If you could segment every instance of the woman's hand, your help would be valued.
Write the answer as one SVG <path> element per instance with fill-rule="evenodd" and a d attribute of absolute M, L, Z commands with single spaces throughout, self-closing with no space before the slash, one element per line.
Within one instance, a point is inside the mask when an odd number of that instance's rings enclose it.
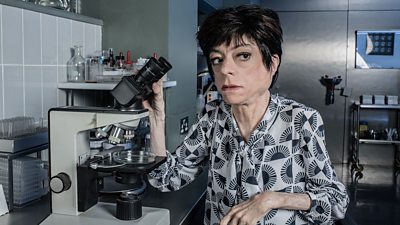
<path fill-rule="evenodd" d="M 280 201 L 279 197 L 279 193 L 275 192 L 268 191 L 261 193 L 251 197 L 250 199 L 235 206 L 231 208 L 227 215 L 221 220 L 220 225 L 254 225 L 270 211 L 271 209 L 278 208 L 279 202 Z"/>
<path fill-rule="evenodd" d="M 290 193 L 278 192 L 266 191 L 251 197 L 249 200 L 248 200 L 237 205 L 231 208 L 227 215 L 221 220 L 220 225 L 254 225 L 262 218 L 272 209 L 280 209 L 278 208 L 293 210 L 309 210 L 311 206 L 311 200 L 308 194 L 302 193 Z"/>
<path fill-rule="evenodd" d="M 150 138 L 151 152 L 159 156 L 166 156 L 165 135 L 165 105 L 163 95 L 163 81 L 159 80 L 158 82 L 153 83 L 152 87 L 154 94 L 152 98 L 143 102 L 144 107 L 149 110 L 150 132 Z"/>
<path fill-rule="evenodd" d="M 149 113 L 154 115 L 149 115 L 152 116 L 162 115 L 166 114 L 164 112 L 165 105 L 163 97 L 163 81 L 160 79 L 159 81 L 152 84 L 153 96 L 152 98 L 144 101 L 143 102 L 144 107 L 149 110 Z"/>

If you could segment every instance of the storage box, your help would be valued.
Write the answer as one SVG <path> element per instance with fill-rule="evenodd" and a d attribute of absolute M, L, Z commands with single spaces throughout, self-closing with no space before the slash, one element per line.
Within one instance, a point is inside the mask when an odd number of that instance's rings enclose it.
<path fill-rule="evenodd" d="M 372 95 L 362 95 L 360 98 L 361 104 L 373 104 Z"/>
<path fill-rule="evenodd" d="M 20 206 L 39 198 L 44 195 L 48 193 L 49 189 L 48 167 L 45 162 L 37 158 L 23 156 L 13 160 L 13 203 Z M 9 201 L 9 179 L 8 160 L 4 158 L 0 158 L 0 182 L 3 186 L 6 199 Z"/>
<path fill-rule="evenodd" d="M 32 133 L 34 134 L 25 135 L 11 139 L 0 139 L 0 152 L 13 153 L 39 146 L 44 145 L 48 143 L 48 132 L 46 131 L 41 131 L 43 132 Z"/>
<path fill-rule="evenodd" d="M 395 96 L 387 95 L 386 94 L 385 99 L 386 104 L 391 105 L 397 105 L 398 103 L 398 96 Z"/>
<path fill-rule="evenodd" d="M 380 105 L 384 105 L 385 103 L 385 96 L 381 95 L 374 95 L 373 100 L 374 104 Z"/>

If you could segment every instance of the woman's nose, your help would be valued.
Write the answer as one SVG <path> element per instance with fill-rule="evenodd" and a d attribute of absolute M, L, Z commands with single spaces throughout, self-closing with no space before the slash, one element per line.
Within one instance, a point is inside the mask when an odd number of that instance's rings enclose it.
<path fill-rule="evenodd" d="M 223 60 L 221 67 L 221 73 L 224 75 L 229 75 L 233 74 L 234 68 L 234 63 L 232 59 L 227 58 Z"/>

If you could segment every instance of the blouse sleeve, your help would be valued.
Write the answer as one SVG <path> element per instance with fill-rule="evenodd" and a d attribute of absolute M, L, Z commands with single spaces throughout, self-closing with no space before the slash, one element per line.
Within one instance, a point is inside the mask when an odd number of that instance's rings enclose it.
<path fill-rule="evenodd" d="M 310 196 L 311 202 L 311 210 L 302 212 L 308 221 L 314 224 L 333 224 L 335 220 L 343 219 L 349 203 L 349 198 L 344 185 L 338 180 L 330 160 L 326 149 L 325 136 L 323 121 L 319 113 L 315 111 L 305 111 L 304 115 L 306 119 L 303 125 L 302 134 L 302 148 L 304 155 L 306 178 L 305 192 Z"/>
<path fill-rule="evenodd" d="M 167 151 L 167 161 L 151 172 L 148 176 L 150 184 L 161 191 L 174 191 L 180 189 L 194 180 L 198 174 L 202 172 L 203 168 L 208 161 L 209 149 L 209 138 L 211 125 L 209 121 L 210 113 L 206 113 L 197 123 L 193 125 L 182 143 L 173 154 Z"/>

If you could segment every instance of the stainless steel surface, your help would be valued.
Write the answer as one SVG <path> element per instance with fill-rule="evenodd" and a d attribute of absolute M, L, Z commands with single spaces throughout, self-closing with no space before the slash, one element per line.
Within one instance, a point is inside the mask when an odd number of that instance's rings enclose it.
<path fill-rule="evenodd" d="M 371 109 L 400 109 L 400 105 L 382 105 L 366 104 L 362 104 L 361 103 L 360 108 Z"/>
<path fill-rule="evenodd" d="M 399 29 L 400 14 L 399 9 L 400 2 L 393 0 L 380 1 L 376 0 L 324 1 L 305 1 L 273 0 L 271 1 L 262 1 L 261 6 L 277 10 L 281 18 L 284 35 L 283 53 L 280 74 L 277 85 L 273 90 L 281 94 L 295 99 L 320 111 L 325 123 L 328 150 L 333 162 L 348 162 L 350 144 L 349 140 L 350 134 L 350 105 L 354 102 L 359 100 L 359 96 L 363 94 L 398 95 L 400 83 L 399 70 L 393 69 L 355 69 L 355 30 Z M 344 80 L 339 87 L 347 86 L 352 89 L 352 95 L 346 100 L 336 92 L 334 105 L 327 106 L 323 105 L 323 88 L 317 82 L 317 77 L 325 74 L 333 76 L 341 74 Z M 360 157 L 370 163 L 392 164 L 393 156 L 385 146 L 379 146 L 380 151 L 385 153 L 379 154 L 369 146 L 365 146 Z M 372 119 L 377 125 L 381 122 L 387 123 L 395 118 L 385 112 L 378 115 L 367 115 L 367 119 Z"/>
<path fill-rule="evenodd" d="M 349 9 L 352 10 L 400 10 L 400 1 L 396 0 L 349 0 Z"/>
<path fill-rule="evenodd" d="M 346 104 L 346 115 L 350 115 L 350 107 L 353 102 L 359 101 L 359 96 L 365 94 L 386 95 L 400 95 L 400 71 L 396 69 L 355 69 L 355 31 L 360 29 L 365 30 L 390 29 L 400 29 L 400 24 L 397 22 L 400 21 L 400 11 L 349 11 L 348 28 L 347 70 L 347 86 L 353 89 L 352 96 Z M 377 146 L 374 147 L 363 145 L 360 151 L 360 158 L 362 162 L 374 165 L 393 165 L 393 149 L 389 146 L 379 146 L 379 151 L 376 150 Z M 370 112 L 366 113 L 364 119 L 373 123 L 375 127 L 386 126 L 385 124 L 394 124 L 395 119 L 395 115 L 390 115 L 389 112 L 380 111 L 379 113 Z M 345 140 L 345 146 L 350 146 L 349 140 L 350 121 L 346 119 Z M 349 155 L 348 148 L 344 148 L 345 155 Z"/>
<path fill-rule="evenodd" d="M 400 141 L 395 141 L 381 140 L 365 139 L 360 139 L 359 141 L 360 143 L 375 144 L 400 144 Z"/>
<path fill-rule="evenodd" d="M 261 6 L 270 8 L 274 9 L 278 11 L 299 11 L 328 10 L 347 10 L 348 8 L 348 0 L 325 1 L 317 0 L 299 0 L 295 1 L 291 0 L 261 0 Z M 320 22 L 322 23 L 322 19 Z"/>
<path fill-rule="evenodd" d="M 319 81 L 320 77 L 326 74 L 332 76 L 342 75 L 343 81 L 338 87 L 343 87 L 346 83 L 346 52 L 347 30 L 347 11 L 327 11 L 325 12 L 278 12 L 281 20 L 284 36 L 282 62 L 278 80 L 272 92 L 298 101 L 318 110 L 321 114 L 325 124 L 327 148 L 333 162 L 342 162 L 343 158 L 343 137 L 345 114 L 344 116 L 345 98 L 340 96 L 338 92 L 335 93 L 335 104 L 327 106 L 325 104 L 325 95 L 326 89 Z"/>

